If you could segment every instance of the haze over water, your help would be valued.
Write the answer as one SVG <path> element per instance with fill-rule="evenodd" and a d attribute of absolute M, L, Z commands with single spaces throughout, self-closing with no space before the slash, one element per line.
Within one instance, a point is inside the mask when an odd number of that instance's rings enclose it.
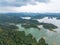
<path fill-rule="evenodd" d="M 41 22 L 44 22 L 44 23 L 50 23 L 56 25 L 59 28 L 53 29 L 54 31 L 50 31 L 51 30 L 45 29 L 46 28 L 40 27 L 41 29 L 39 30 L 35 28 L 25 29 L 25 28 L 21 27 L 21 25 L 18 24 L 17 26 L 18 26 L 20 31 L 24 31 L 27 36 L 28 34 L 32 34 L 33 36 L 37 40 L 37 42 L 39 42 L 39 40 L 43 37 L 45 39 L 46 43 L 48 43 L 49 45 L 53 45 L 56 44 L 56 45 L 59 45 L 60 43 L 59 41 L 60 41 L 59 37 L 60 38 L 60 20 L 57 19 L 56 18 L 48 18 L 48 17 L 44 17 L 43 19 L 35 19 L 41 23 Z M 38 26 L 39 27 L 39 26 Z M 54 31 L 55 31 L 55 32 Z"/>

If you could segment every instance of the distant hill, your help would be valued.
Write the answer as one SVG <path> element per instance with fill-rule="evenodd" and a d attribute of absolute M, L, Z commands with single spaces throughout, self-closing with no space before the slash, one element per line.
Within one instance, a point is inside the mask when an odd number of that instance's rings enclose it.
<path fill-rule="evenodd" d="M 54 17 L 58 19 L 60 19 L 60 13 L 0 13 L 0 17 L 3 16 L 11 16 L 24 17 L 29 17 L 33 18 L 38 19 L 46 17 L 53 18 Z"/>

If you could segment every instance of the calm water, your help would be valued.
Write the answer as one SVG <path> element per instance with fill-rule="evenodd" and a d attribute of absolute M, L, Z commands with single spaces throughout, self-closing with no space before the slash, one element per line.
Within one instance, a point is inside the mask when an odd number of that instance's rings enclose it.
<path fill-rule="evenodd" d="M 37 42 L 43 37 L 45 39 L 46 43 L 48 43 L 50 45 L 60 45 L 60 20 L 56 19 L 57 18 L 50 19 L 47 17 L 46 17 L 42 19 L 36 19 L 37 21 L 47 23 L 51 23 L 57 26 L 59 28 L 53 29 L 57 32 L 54 32 L 44 28 L 39 26 L 41 29 L 39 30 L 36 28 L 32 28 L 26 29 L 22 27 L 21 28 L 21 24 L 17 24 L 18 28 L 19 26 L 19 31 L 25 31 L 26 36 L 27 35 L 30 34 L 34 35 L 32 36 L 35 37 L 37 41 Z"/>

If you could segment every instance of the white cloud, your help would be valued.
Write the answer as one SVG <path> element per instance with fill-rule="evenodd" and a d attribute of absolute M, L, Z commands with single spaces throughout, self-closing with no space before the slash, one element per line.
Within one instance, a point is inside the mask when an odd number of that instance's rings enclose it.
<path fill-rule="evenodd" d="M 29 4 L 33 4 L 31 5 L 36 4 L 36 2 L 45 2 L 45 3 L 49 1 L 47 0 L 0 0 L 0 6 L 17 6 L 15 7 L 19 6 L 17 7 L 22 6 Z"/>
<path fill-rule="evenodd" d="M 0 8 L 0 12 L 35 12 L 44 13 L 48 13 L 46 12 L 51 13 L 60 13 L 60 0 L 50 0 L 50 2 L 48 3 L 41 3 L 35 2 L 38 4 L 36 5 L 31 5 L 29 4 L 25 6 L 19 7 L 6 7 Z"/>

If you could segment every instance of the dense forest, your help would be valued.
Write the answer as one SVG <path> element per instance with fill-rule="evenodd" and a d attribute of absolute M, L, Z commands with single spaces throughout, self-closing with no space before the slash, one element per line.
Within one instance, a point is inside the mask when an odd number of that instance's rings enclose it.
<path fill-rule="evenodd" d="M 0 26 L 0 45 L 49 45 L 47 44 L 46 43 L 45 41 L 42 37 L 38 43 L 35 39 L 34 37 L 33 39 L 33 37 L 30 33 L 27 37 L 24 32 L 17 31 L 16 29 L 12 29 L 14 30 L 10 29 L 8 30 L 2 29 Z"/>

